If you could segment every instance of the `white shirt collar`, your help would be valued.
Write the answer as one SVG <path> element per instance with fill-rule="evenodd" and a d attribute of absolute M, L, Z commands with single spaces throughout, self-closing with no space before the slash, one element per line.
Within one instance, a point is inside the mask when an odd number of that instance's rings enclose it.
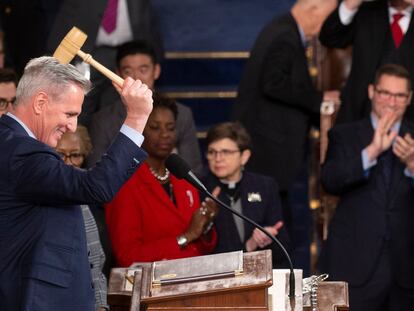
<path fill-rule="evenodd" d="M 35 139 L 37 139 L 31 130 L 17 117 L 11 113 L 9 112 L 7 112 L 7 115 L 12 118 L 16 121 L 22 126 L 29 136 Z"/>

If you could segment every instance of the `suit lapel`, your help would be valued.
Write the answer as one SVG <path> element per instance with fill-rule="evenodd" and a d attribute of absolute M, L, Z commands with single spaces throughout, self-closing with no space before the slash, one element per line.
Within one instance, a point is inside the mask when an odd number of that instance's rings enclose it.
<path fill-rule="evenodd" d="M 412 52 L 414 49 L 414 19 L 412 14 L 410 21 L 409 26 L 409 27 L 406 33 L 403 38 L 403 40 L 400 47 L 400 54 L 403 61 L 402 63 L 406 66 L 408 70 L 412 73 L 413 69 L 413 63 L 414 65 Z"/>
<path fill-rule="evenodd" d="M 240 196 L 242 208 L 242 214 L 256 222 L 258 222 L 257 216 L 258 214 L 256 209 L 262 204 L 258 202 L 260 201 L 255 201 L 259 198 L 256 196 L 256 200 L 253 200 L 249 201 L 248 196 L 249 198 L 249 193 L 251 194 L 254 192 L 246 192 L 246 189 L 255 190 L 255 186 L 248 183 L 248 178 L 242 178 L 240 186 Z M 244 220 L 245 241 L 250 238 L 251 233 L 253 228 L 251 224 L 245 221 Z M 260 198 L 261 203 L 261 198 L 262 194 L 258 191 L 254 193 L 258 194 Z"/>
<path fill-rule="evenodd" d="M 371 121 L 369 118 L 365 118 L 359 123 L 358 130 L 358 134 L 360 138 L 360 147 L 359 147 L 361 150 L 370 144 L 373 138 L 374 132 L 374 130 L 372 126 Z"/>
<path fill-rule="evenodd" d="M 291 41 L 293 42 L 297 45 L 297 49 L 302 51 L 303 52 L 297 54 L 299 57 L 301 62 L 301 66 L 297 66 L 300 68 L 304 68 L 304 75 L 308 79 L 307 83 L 312 87 L 313 83 L 311 77 L 309 73 L 307 56 L 306 48 L 303 41 L 299 30 L 298 25 L 291 14 L 289 14 L 289 19 L 288 19 L 291 29 L 290 33 L 294 34 L 296 36 L 295 40 Z"/>
<path fill-rule="evenodd" d="M 399 184 L 405 175 L 404 176 L 404 171 L 406 167 L 404 163 L 403 163 L 395 156 L 392 173 L 391 182 L 390 193 L 390 197 L 393 197 L 398 191 Z M 413 137 L 414 130 L 410 125 L 403 121 L 400 129 L 399 136 L 404 137 L 405 133 L 410 133 Z"/>
<path fill-rule="evenodd" d="M 142 18 L 142 13 L 140 16 L 140 11 L 141 13 L 143 9 L 141 4 L 144 1 L 128 0 L 127 0 L 127 4 L 129 17 L 131 28 L 135 39 L 138 36 L 135 32 L 136 29 L 139 29 L 138 24 L 138 23 Z"/>

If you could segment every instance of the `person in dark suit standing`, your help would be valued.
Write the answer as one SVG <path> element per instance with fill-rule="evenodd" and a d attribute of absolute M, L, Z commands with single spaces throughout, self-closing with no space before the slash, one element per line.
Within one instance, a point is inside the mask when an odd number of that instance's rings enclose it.
<path fill-rule="evenodd" d="M 91 53 L 94 57 L 105 64 L 111 63 L 114 69 L 114 64 L 116 50 L 114 48 L 119 45 L 128 41 L 135 40 L 146 40 L 152 43 L 155 49 L 158 58 L 162 59 L 164 55 L 164 51 L 157 16 L 149 0 L 91 0 L 87 1 L 79 0 L 64 0 L 59 10 L 47 42 L 48 51 L 53 52 L 70 29 L 74 26 L 79 28 L 89 36 L 82 48 L 85 52 Z M 106 48 L 112 48 L 112 51 L 107 57 L 101 57 L 105 52 L 98 51 Z M 108 20 L 107 16 L 113 16 L 112 25 L 111 21 L 105 22 L 103 20 Z"/>
<path fill-rule="evenodd" d="M 157 59 L 162 60 L 164 55 L 164 50 L 157 17 L 150 0 L 64 0 L 58 12 L 47 42 L 47 51 L 53 53 L 63 38 L 74 25 L 87 34 L 88 38 L 81 50 L 91 54 L 98 62 L 115 71 L 116 47 L 124 43 L 133 40 L 145 40 L 151 43 L 156 53 Z M 95 87 L 86 98 L 83 110 L 79 120 L 83 125 L 88 126 L 93 113 L 100 109 L 99 103 L 96 99 L 109 83 L 99 72 L 92 67 L 75 59 L 76 66 L 89 76 Z"/>
<path fill-rule="evenodd" d="M 239 212 L 253 220 L 263 227 L 272 235 L 277 237 L 285 248 L 289 250 L 289 239 L 283 221 L 282 210 L 278 193 L 278 186 L 272 178 L 250 172 L 244 169 L 251 155 L 251 143 L 250 136 L 239 122 L 226 122 L 215 125 L 208 130 L 206 141 L 207 147 L 206 157 L 208 161 L 209 172 L 202 180 L 210 192 L 218 186 L 221 189 L 219 199 Z M 277 245 L 272 244 L 272 240 L 259 230 L 231 213 L 227 210 L 221 209 L 214 221 L 217 234 L 217 245 L 214 250 L 215 254 L 240 250 L 247 251 L 254 251 L 271 247 L 274 268 L 289 267 L 285 256 Z"/>
<path fill-rule="evenodd" d="M 366 90 L 366 85 L 373 82 L 376 70 L 383 64 L 390 63 L 397 63 L 402 65 L 409 71 L 411 79 L 414 80 L 414 60 L 412 56 L 414 52 L 414 23 L 412 17 L 414 0 L 378 0 L 374 1 L 352 0 L 345 0 L 340 3 L 335 11 L 328 17 L 323 26 L 319 37 L 322 44 L 328 47 L 341 48 L 352 46 L 352 64 L 350 74 L 341 95 L 341 104 L 336 123 L 355 121 L 367 117 L 371 110 L 370 102 Z M 407 109 L 406 116 L 409 120 L 414 120 L 414 105 L 410 105 Z"/>
<path fill-rule="evenodd" d="M 18 85 L 16 99 L 11 110 L 0 118 L 0 190 L 0 310 L 66 310 L 94 310 L 94 293 L 91 284 L 91 276 L 86 247 L 85 230 L 80 204 L 102 203 L 109 201 L 145 159 L 146 153 L 139 147 L 143 140 L 142 132 L 152 108 L 152 92 L 141 81 L 128 78 L 119 90 L 128 108 L 128 115 L 118 136 L 98 166 L 86 172 L 66 165 L 54 149 L 64 132 L 75 132 L 78 118 L 84 97 L 91 84 L 72 65 L 63 65 L 51 57 L 39 57 L 29 62 Z"/>
<path fill-rule="evenodd" d="M 320 109 L 323 99 L 337 100 L 339 93 L 335 91 L 320 92 L 315 89 L 309 73 L 306 55 L 306 48 L 307 40 L 318 33 L 324 19 L 333 9 L 336 1 L 326 0 L 299 0 L 293 6 L 290 13 L 276 18 L 269 23 L 259 35 L 252 49 L 239 86 L 238 95 L 234 108 L 233 117 L 245 126 L 252 138 L 252 156 L 248 166 L 252 171 L 262 174 L 272 176 L 279 184 L 284 213 L 285 223 L 289 229 L 291 222 L 289 202 L 289 193 L 293 184 L 304 165 L 306 153 L 306 144 L 312 117 L 319 118 Z"/>
<path fill-rule="evenodd" d="M 373 84 L 369 85 L 368 92 L 372 105 L 370 117 L 350 123 L 337 125 L 329 133 L 329 144 L 326 160 L 322 168 L 322 184 L 328 192 L 341 197 L 330 226 L 328 238 L 321 256 L 321 271 L 328 273 L 333 280 L 340 280 L 349 282 L 350 310 L 412 310 L 414 303 L 414 262 L 414 212 L 413 208 L 414 196 L 414 124 L 403 118 L 412 96 L 410 76 L 407 70 L 399 65 L 388 64 L 379 68 Z"/>

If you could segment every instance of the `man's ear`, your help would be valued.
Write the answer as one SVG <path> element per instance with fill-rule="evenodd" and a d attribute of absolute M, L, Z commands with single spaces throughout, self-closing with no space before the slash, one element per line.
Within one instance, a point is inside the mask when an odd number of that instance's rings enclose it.
<path fill-rule="evenodd" d="M 161 68 L 160 64 L 156 63 L 158 64 L 155 64 L 154 71 L 154 80 L 157 80 L 159 77 L 161 73 Z"/>
<path fill-rule="evenodd" d="M 409 94 L 408 101 L 408 105 L 412 104 L 411 103 L 412 95 L 413 95 L 413 91 L 410 91 Z"/>
<path fill-rule="evenodd" d="M 373 84 L 369 84 L 368 89 L 368 96 L 370 100 L 372 100 L 374 96 L 375 88 Z"/>
<path fill-rule="evenodd" d="M 247 149 L 241 152 L 241 162 L 243 166 L 247 163 L 251 155 L 251 150 Z"/>
<path fill-rule="evenodd" d="M 49 101 L 48 95 L 44 92 L 38 92 L 34 97 L 32 102 L 32 106 L 35 113 L 37 115 L 41 114 L 45 109 L 47 104 Z"/>

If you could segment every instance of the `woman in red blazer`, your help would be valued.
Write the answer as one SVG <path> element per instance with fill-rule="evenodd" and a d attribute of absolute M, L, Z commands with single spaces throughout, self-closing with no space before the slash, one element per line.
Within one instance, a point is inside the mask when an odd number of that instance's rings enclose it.
<path fill-rule="evenodd" d="M 154 107 L 144 131 L 145 140 L 143 146 L 149 155 L 146 161 L 120 190 L 112 202 L 106 206 L 106 219 L 116 261 L 119 266 L 128 266 L 135 262 L 145 262 L 196 256 L 210 253 L 216 244 L 216 232 L 210 225 L 217 212 L 217 207 L 211 200 L 207 200 L 201 204 L 197 190 L 184 180 L 179 180 L 170 174 L 165 165 L 165 160 L 171 153 L 175 145 L 175 122 L 177 114 L 175 103 L 167 99 L 158 98 L 154 102 Z"/>

